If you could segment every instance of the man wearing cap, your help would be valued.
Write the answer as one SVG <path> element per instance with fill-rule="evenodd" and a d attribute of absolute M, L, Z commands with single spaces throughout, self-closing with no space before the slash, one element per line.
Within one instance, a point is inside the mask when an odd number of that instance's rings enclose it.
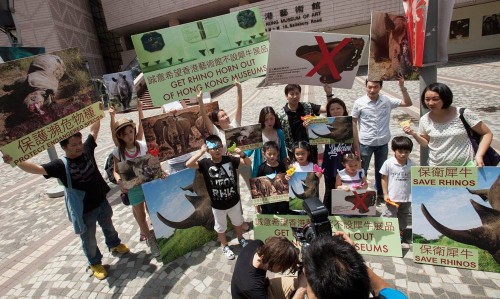
<path fill-rule="evenodd" d="M 110 189 L 99 172 L 94 155 L 94 151 L 97 145 L 95 141 L 100 128 L 100 119 L 90 126 L 90 133 L 85 142 L 82 144 L 82 134 L 78 132 L 60 142 L 61 147 L 65 153 L 65 157 L 40 165 L 27 161 L 18 163 L 17 166 L 25 172 L 42 175 L 46 178 L 56 177 L 65 185 L 65 199 L 68 215 L 76 233 L 80 236 L 83 251 L 89 263 L 89 268 L 95 277 L 101 280 L 107 277 L 107 272 L 101 263 L 102 255 L 97 245 L 96 234 L 96 221 L 101 226 L 108 249 L 113 253 L 123 254 L 129 252 L 129 248 L 121 241 L 111 219 L 113 212 L 107 200 L 106 196 Z M 4 162 L 9 163 L 13 159 L 8 155 L 3 155 Z M 70 184 L 73 189 L 68 188 L 67 173 L 65 169 L 69 169 Z M 86 192 L 80 196 L 73 196 L 75 192 Z"/>

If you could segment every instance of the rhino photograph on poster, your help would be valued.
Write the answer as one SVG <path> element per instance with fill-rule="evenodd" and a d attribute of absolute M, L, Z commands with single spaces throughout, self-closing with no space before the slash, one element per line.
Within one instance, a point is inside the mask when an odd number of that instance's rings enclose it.
<path fill-rule="evenodd" d="M 128 112 L 132 109 L 136 107 L 138 103 L 138 98 L 134 86 L 134 82 L 131 70 L 127 71 L 103 75 L 103 80 L 106 87 L 107 92 L 109 99 L 109 103 L 118 113 L 123 112 Z"/>
<path fill-rule="evenodd" d="M 352 116 L 342 116 L 340 117 L 327 117 L 325 118 L 321 117 L 310 119 L 308 128 L 309 144 L 328 144 L 349 143 L 353 143 L 353 131 Z"/>

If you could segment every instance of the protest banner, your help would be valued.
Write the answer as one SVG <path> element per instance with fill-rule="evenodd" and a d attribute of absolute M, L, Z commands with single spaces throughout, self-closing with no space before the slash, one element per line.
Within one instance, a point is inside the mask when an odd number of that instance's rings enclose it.
<path fill-rule="evenodd" d="M 216 236 L 214 229 L 214 220 L 212 212 L 210 198 L 206 189 L 203 177 L 199 171 L 192 169 L 186 169 L 170 175 L 163 179 L 156 180 L 143 184 L 142 187 L 151 220 L 161 253 L 162 260 L 165 264 L 193 250 L 214 239 Z"/>
<path fill-rule="evenodd" d="M 423 57 L 427 18 L 427 12 L 429 4 L 427 0 L 403 0 L 403 5 L 406 17 L 407 24 L 406 24 L 408 36 L 409 49 L 412 65 L 416 67 L 423 67 Z"/>
<path fill-rule="evenodd" d="M 323 117 L 313 118 L 309 120 L 308 133 L 309 138 L 309 142 L 311 145 L 320 144 L 328 144 L 349 143 L 353 143 L 353 131 L 352 116 L 344 116 L 340 117 Z"/>
<path fill-rule="evenodd" d="M 345 218 L 338 216 L 328 216 L 333 231 L 344 231 L 354 242 L 356 248 L 360 254 L 401 257 L 402 253 L 399 229 L 398 218 L 392 218 L 367 217 L 359 218 Z M 253 219 L 254 227 L 254 238 L 262 240 L 272 236 L 284 236 L 293 242 L 298 247 L 300 247 L 300 243 L 296 241 L 293 235 L 292 227 L 297 227 L 301 228 L 310 222 L 310 218 L 305 215 L 282 215 L 284 216 L 256 214 Z"/>
<path fill-rule="evenodd" d="M 405 16 L 381 12 L 372 11 L 371 22 L 369 58 L 368 71 L 368 80 L 377 81 L 392 81 L 397 80 L 398 76 L 402 75 L 405 80 L 419 80 L 418 69 L 412 65 L 410 54 L 410 46 L 406 27 L 407 23 Z"/>
<path fill-rule="evenodd" d="M 313 197 L 319 197 L 319 179 L 314 172 L 294 172 L 288 182 L 289 186 L 289 202 L 290 210 L 303 210 L 303 201 L 308 198 Z"/>
<path fill-rule="evenodd" d="M 260 124 L 253 125 L 239 127 L 224 130 L 226 142 L 227 147 L 230 152 L 237 148 L 244 150 L 258 149 L 262 147 L 262 129 Z"/>
<path fill-rule="evenodd" d="M 10 155 L 13 159 L 12 166 L 28 159 L 95 122 L 104 116 L 103 110 L 99 106 L 98 99 L 91 83 L 89 74 L 84 59 L 77 48 L 73 48 L 47 54 L 43 54 L 0 64 L 0 127 L 0 146 L 3 153 Z"/>
<path fill-rule="evenodd" d="M 235 79 L 242 81 L 265 74 L 268 57 L 269 44 L 263 21 L 257 7 L 220 16 L 149 32 L 133 35 L 132 39 L 154 106 L 160 106 L 168 102 L 196 96 L 198 88 L 209 91 L 232 85 Z"/>
<path fill-rule="evenodd" d="M 285 201 L 289 201 L 289 189 L 288 182 L 286 178 L 284 173 L 275 173 L 270 175 L 253 178 L 250 178 L 250 191 L 254 206 L 271 203 Z"/>
<path fill-rule="evenodd" d="M 359 35 L 351 35 L 331 33 L 305 32 L 271 31 L 270 36 L 271 49 L 270 47 L 268 69 L 266 79 L 267 83 L 286 83 L 316 85 L 330 84 L 336 88 L 352 88 L 364 47 L 367 43 L 368 37 Z"/>
<path fill-rule="evenodd" d="M 376 192 L 372 190 L 363 190 L 347 191 L 340 189 L 332 189 L 332 204 L 331 208 L 332 214 L 337 215 L 353 215 L 376 216 L 376 209 L 375 205 L 376 197 Z"/>
<path fill-rule="evenodd" d="M 45 48 L 43 47 L 0 47 L 0 57 L 3 61 L 4 62 L 15 60 L 25 58 L 36 55 L 44 54 L 45 52 Z"/>
<path fill-rule="evenodd" d="M 204 142 L 204 138 L 208 136 L 209 132 L 204 125 L 203 118 L 199 113 L 199 106 L 195 106 L 174 111 L 142 119 L 145 139 L 148 147 L 148 151 L 153 155 L 158 157 L 160 162 L 200 149 Z M 212 110 L 218 109 L 218 102 L 213 102 L 204 104 L 206 113 L 210 114 Z"/>
<path fill-rule="evenodd" d="M 135 186 L 160 178 L 163 174 L 160 163 L 159 159 L 151 154 L 147 153 L 146 155 L 129 160 L 118 162 L 118 169 L 117 171 L 119 174 L 124 188 L 129 189 Z"/>
<path fill-rule="evenodd" d="M 498 257 L 499 250 L 497 236 L 500 229 L 500 194 L 498 190 L 500 186 L 500 168 L 496 167 L 481 167 L 483 168 L 455 166 L 456 167 L 412 167 L 411 173 L 412 181 L 413 250 L 414 262 L 500 273 L 500 261 Z"/>
<path fill-rule="evenodd" d="M 109 104 L 114 108 L 117 113 L 123 112 L 127 112 L 136 107 L 138 103 L 138 98 L 135 89 L 134 85 L 134 81 L 131 70 L 109 74 L 103 75 L 103 80 L 106 87 L 107 92 L 109 99 Z"/>

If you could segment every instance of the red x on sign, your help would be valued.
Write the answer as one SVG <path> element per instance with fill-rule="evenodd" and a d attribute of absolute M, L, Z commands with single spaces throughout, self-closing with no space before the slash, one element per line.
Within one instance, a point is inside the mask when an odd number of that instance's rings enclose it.
<path fill-rule="evenodd" d="M 313 76 L 323 65 L 327 64 L 331 72 L 334 79 L 339 81 L 341 78 L 337 69 L 333 61 L 334 56 L 338 54 L 347 44 L 351 42 L 351 38 L 345 38 L 329 53 L 325 43 L 322 36 L 314 36 L 317 42 L 323 56 L 323 58 L 305 75 L 309 77 Z"/>
<path fill-rule="evenodd" d="M 365 203 L 364 200 L 369 194 L 368 192 L 363 193 L 360 197 L 356 191 L 353 191 L 353 193 L 355 196 L 355 203 L 353 208 L 351 209 L 354 210 L 359 207 L 357 206 L 362 206 L 362 207 L 364 211 L 368 211 L 368 208 Z"/>

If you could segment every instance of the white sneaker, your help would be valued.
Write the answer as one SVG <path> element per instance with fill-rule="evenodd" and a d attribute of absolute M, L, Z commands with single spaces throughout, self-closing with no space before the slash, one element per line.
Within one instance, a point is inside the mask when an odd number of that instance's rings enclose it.
<path fill-rule="evenodd" d="M 153 234 L 147 239 L 147 243 L 150 248 L 152 256 L 156 258 L 160 256 L 160 251 L 158 247 L 157 241 L 154 235 Z"/>
<path fill-rule="evenodd" d="M 235 257 L 233 252 L 229 247 L 229 245 L 228 247 L 227 245 L 222 248 L 222 251 L 227 259 L 229 260 L 233 260 Z"/>

